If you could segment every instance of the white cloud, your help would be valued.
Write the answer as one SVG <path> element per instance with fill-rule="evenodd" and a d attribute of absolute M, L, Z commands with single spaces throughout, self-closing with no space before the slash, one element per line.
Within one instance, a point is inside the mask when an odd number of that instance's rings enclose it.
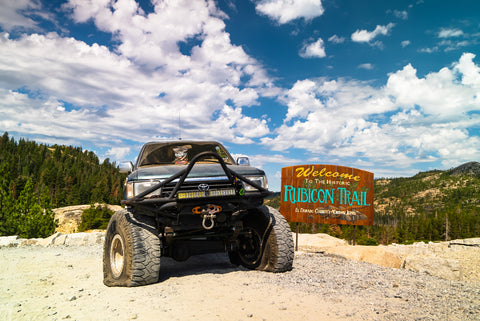
<path fill-rule="evenodd" d="M 296 19 L 302 18 L 306 20 L 310 20 L 322 15 L 324 11 L 321 0 L 263 0 L 256 4 L 256 10 L 274 20 L 280 24 L 284 24 Z"/>
<path fill-rule="evenodd" d="M 441 38 L 449 38 L 463 36 L 464 34 L 462 30 L 458 29 L 456 29 L 442 28 L 438 33 L 438 37 Z"/>
<path fill-rule="evenodd" d="M 39 13 L 41 6 L 39 2 L 30 0 L 2 0 L 2 7 L 0 11 L 0 26 L 6 31 L 10 31 L 15 28 L 24 28 L 28 29 L 37 28 L 37 23 L 27 16 L 32 13 Z"/>
<path fill-rule="evenodd" d="M 81 145 L 83 140 L 99 145 L 121 145 L 123 138 L 141 142 L 155 139 L 166 139 L 178 136 L 178 118 L 181 117 L 183 138 L 196 138 L 204 135 L 210 138 L 245 143 L 270 132 L 265 120 L 242 115 L 242 107 L 256 108 L 260 96 L 270 97 L 279 93 L 267 73 L 257 61 L 246 54 L 242 47 L 232 44 L 223 22 L 224 14 L 217 9 L 213 1 L 169 1 L 155 2 L 155 11 L 146 15 L 133 0 L 116 1 L 72 0 L 64 6 L 78 24 L 91 21 L 100 29 L 113 35 L 119 45 L 113 50 L 96 44 L 90 45 L 78 40 L 51 33 L 44 35 L 34 34 L 12 37 L 6 33 L 0 34 L 0 69 L 2 73 L 0 99 L 0 129 L 44 137 L 63 137 L 64 142 Z M 193 40 L 188 54 L 180 52 L 178 43 L 188 43 Z M 106 155 L 121 155 L 122 150 L 107 150 Z"/>
<path fill-rule="evenodd" d="M 340 37 L 336 35 L 334 35 L 329 38 L 328 37 L 328 41 L 329 41 L 336 44 L 344 43 L 345 42 L 345 38 L 344 37 Z"/>
<path fill-rule="evenodd" d="M 325 49 L 323 40 L 320 37 L 318 40 L 312 43 L 308 43 L 303 46 L 299 53 L 299 55 L 303 58 L 322 58 L 326 57 Z"/>
<path fill-rule="evenodd" d="M 389 24 L 385 26 L 377 25 L 375 29 L 373 31 L 361 30 L 356 30 L 351 36 L 352 41 L 357 42 L 361 42 L 370 43 L 377 37 L 381 35 L 385 36 L 388 35 L 391 30 L 394 26 L 396 24 L 392 23 L 389 23 Z"/>
<path fill-rule="evenodd" d="M 125 160 L 128 155 L 131 151 L 131 148 L 129 147 L 111 147 L 106 153 L 107 156 L 112 157 L 116 160 Z"/>
<path fill-rule="evenodd" d="M 404 10 L 402 11 L 398 10 L 394 10 L 393 12 L 396 17 L 401 19 L 403 20 L 407 20 L 408 18 L 408 12 Z"/>
<path fill-rule="evenodd" d="M 416 163 L 425 163 L 440 159 L 446 164 L 466 162 L 480 157 L 480 149 L 472 146 L 480 146 L 479 136 L 469 135 L 469 129 L 480 126 L 480 98 L 478 94 L 480 87 L 480 67 L 473 62 L 474 54 L 464 54 L 452 68 L 443 68 L 437 72 L 432 72 L 420 79 L 416 74 L 416 70 L 410 64 L 390 75 L 386 84 L 380 88 L 371 87 L 368 83 L 351 80 L 338 79 L 334 81 L 322 78 L 299 81 L 288 91 L 283 99 L 288 106 L 288 111 L 283 125 L 276 129 L 276 137 L 263 138 L 262 142 L 274 150 L 287 151 L 292 148 L 307 150 L 313 158 L 319 154 L 325 159 L 341 159 L 345 162 L 374 162 L 378 166 L 406 168 Z"/>
<path fill-rule="evenodd" d="M 402 41 L 401 44 L 402 48 L 404 48 L 410 45 L 412 43 L 408 40 L 404 40 L 406 41 Z"/>
<path fill-rule="evenodd" d="M 365 64 L 361 64 L 357 66 L 357 68 L 361 69 L 370 70 L 371 70 L 375 67 L 370 63 L 363 63 Z"/>

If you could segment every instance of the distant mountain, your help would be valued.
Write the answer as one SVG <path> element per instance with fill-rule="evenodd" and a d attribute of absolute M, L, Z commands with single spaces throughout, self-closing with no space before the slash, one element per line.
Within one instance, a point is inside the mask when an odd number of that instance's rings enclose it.
<path fill-rule="evenodd" d="M 476 237 L 480 236 L 480 164 L 476 162 L 470 162 L 446 171 L 434 171 L 422 172 L 410 178 L 380 179 L 375 181 L 375 224 L 392 227 L 397 234 L 398 239 L 435 240 L 457 238 Z"/>
<path fill-rule="evenodd" d="M 450 175 L 457 176 L 465 175 L 480 176 L 480 163 L 478 162 L 469 162 L 452 169 L 448 171 L 447 171 Z"/>

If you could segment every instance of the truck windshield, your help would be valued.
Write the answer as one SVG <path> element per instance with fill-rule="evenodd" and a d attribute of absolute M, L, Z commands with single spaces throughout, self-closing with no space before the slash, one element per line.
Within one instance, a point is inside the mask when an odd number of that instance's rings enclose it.
<path fill-rule="evenodd" d="M 235 164 L 232 158 L 225 148 L 219 144 L 213 143 L 178 142 L 176 143 L 167 143 L 149 144 L 144 147 L 140 156 L 137 162 L 138 167 L 150 165 L 171 164 L 181 165 L 188 164 L 197 154 L 204 152 L 214 152 L 220 156 L 228 164 Z M 202 162 L 218 162 L 217 158 L 207 157 L 199 161 Z"/>

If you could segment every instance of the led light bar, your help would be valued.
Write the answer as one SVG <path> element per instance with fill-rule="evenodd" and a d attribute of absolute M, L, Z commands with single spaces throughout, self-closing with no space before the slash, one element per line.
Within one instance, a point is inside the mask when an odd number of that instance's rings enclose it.
<path fill-rule="evenodd" d="M 215 197 L 230 196 L 234 196 L 236 193 L 235 189 L 231 188 L 233 189 L 223 189 L 215 190 L 203 191 L 199 191 L 179 192 L 177 195 L 178 199 L 190 199 L 208 197 Z"/>

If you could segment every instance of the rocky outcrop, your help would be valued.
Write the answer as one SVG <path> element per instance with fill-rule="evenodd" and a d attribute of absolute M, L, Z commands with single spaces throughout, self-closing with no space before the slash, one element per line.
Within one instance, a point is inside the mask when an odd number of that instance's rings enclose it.
<path fill-rule="evenodd" d="M 480 281 L 480 238 L 472 238 L 446 242 L 428 243 L 420 242 L 409 245 L 403 245 L 393 244 L 385 247 L 389 251 L 402 257 L 404 261 L 402 267 L 411 270 L 421 272 L 451 280 L 471 280 Z"/>
<path fill-rule="evenodd" d="M 20 238 L 17 236 L 12 236 L 0 237 L 0 247 L 10 247 L 33 246 L 56 246 L 60 245 L 71 246 L 85 246 L 99 244 L 103 244 L 105 237 L 105 232 L 101 231 L 92 231 L 94 232 L 85 233 L 63 234 L 59 232 L 56 233 L 47 238 L 25 239 Z"/>
<path fill-rule="evenodd" d="M 324 234 L 300 234 L 298 244 L 300 250 L 308 252 L 320 252 L 326 255 L 336 256 L 348 259 L 366 262 L 386 267 L 395 268 L 404 268 L 410 270 L 428 274 L 450 280 L 471 280 L 480 282 L 480 238 L 476 238 L 446 242 L 430 243 L 419 242 L 411 245 L 402 245 L 394 244 L 387 246 L 349 246 L 346 242 Z"/>
<path fill-rule="evenodd" d="M 58 226 L 56 231 L 65 234 L 69 234 L 78 232 L 78 228 L 81 222 L 81 217 L 84 210 L 89 208 L 91 205 L 77 205 L 75 206 L 71 206 L 54 209 L 53 210 L 56 220 L 58 220 Z M 106 205 L 109 209 L 115 212 L 121 209 L 123 207 L 116 205 Z M 105 205 L 96 203 L 94 206 Z"/>

